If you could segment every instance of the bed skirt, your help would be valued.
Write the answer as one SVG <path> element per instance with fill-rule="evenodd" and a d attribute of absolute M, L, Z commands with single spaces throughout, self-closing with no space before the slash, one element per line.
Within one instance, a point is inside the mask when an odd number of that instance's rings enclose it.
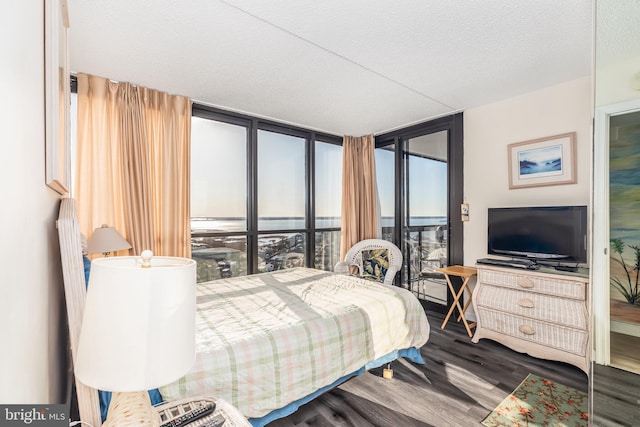
<path fill-rule="evenodd" d="M 309 402 L 320 395 L 338 386 L 353 377 L 361 375 L 370 370 L 381 366 L 391 362 L 400 357 L 408 359 L 415 363 L 424 364 L 419 348 L 413 347 L 408 349 L 396 350 L 369 363 L 363 367 L 356 371 L 346 375 L 340 378 L 330 385 L 323 387 L 311 394 L 289 404 L 282 408 L 275 410 L 260 418 L 248 418 L 253 427 L 262 427 L 271 422 L 277 419 L 285 417 L 295 412 L 301 406 Z"/>

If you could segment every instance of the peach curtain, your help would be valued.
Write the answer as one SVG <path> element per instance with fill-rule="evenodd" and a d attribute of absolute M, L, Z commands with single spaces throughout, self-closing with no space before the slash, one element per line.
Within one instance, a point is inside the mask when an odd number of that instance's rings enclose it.
<path fill-rule="evenodd" d="M 341 231 L 341 260 L 345 257 L 347 251 L 357 242 L 369 238 L 378 238 L 380 234 L 379 216 L 374 153 L 374 139 L 373 135 L 359 137 L 343 136 L 342 206 L 341 211 L 342 218 Z"/>
<path fill-rule="evenodd" d="M 87 237 L 102 224 L 112 225 L 132 244 L 132 254 L 138 254 L 145 249 L 151 249 L 155 255 L 190 257 L 190 143 L 191 99 L 85 74 L 78 74 L 78 128 L 75 188 L 81 230 Z"/>

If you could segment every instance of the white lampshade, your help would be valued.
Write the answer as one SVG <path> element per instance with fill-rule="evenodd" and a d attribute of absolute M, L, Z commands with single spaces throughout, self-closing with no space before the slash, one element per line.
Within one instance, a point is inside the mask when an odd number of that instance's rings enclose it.
<path fill-rule="evenodd" d="M 89 386 L 103 390 L 123 392 L 148 390 L 167 384 L 183 376 L 191 367 L 195 359 L 195 309 L 196 263 L 192 259 L 169 257 L 151 257 L 149 268 L 143 266 L 141 257 L 122 257 L 100 258 L 92 262 L 83 320 L 77 351 L 75 374 L 80 381 Z"/>
<path fill-rule="evenodd" d="M 132 247 L 120 234 L 116 229 L 105 224 L 100 227 L 96 228 L 88 240 L 87 245 L 87 251 L 89 254 L 100 253 L 108 254 L 108 253 L 131 248 Z"/>

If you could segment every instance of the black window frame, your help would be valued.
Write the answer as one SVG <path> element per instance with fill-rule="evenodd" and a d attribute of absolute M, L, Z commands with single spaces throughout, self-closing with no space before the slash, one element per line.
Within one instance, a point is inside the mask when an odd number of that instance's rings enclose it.
<path fill-rule="evenodd" d="M 394 191 L 395 195 L 394 206 L 395 217 L 394 222 L 393 243 L 402 248 L 404 240 L 405 194 L 405 167 L 404 158 L 405 142 L 412 138 L 442 131 L 447 131 L 448 142 L 447 147 L 447 190 L 448 194 L 447 221 L 448 259 L 449 265 L 464 265 L 464 258 L 463 223 L 459 214 L 464 195 L 464 176 L 463 171 L 464 153 L 463 114 L 460 112 L 379 135 L 375 137 L 375 147 L 380 148 L 393 144 L 395 149 L 395 182 Z M 447 288 L 447 305 L 444 306 L 423 300 L 424 308 L 440 312 L 446 312 L 453 302 L 453 297 Z M 395 283 L 399 285 L 404 274 L 405 265 L 396 276 Z M 458 292 L 462 282 L 454 277 L 451 282 Z"/>
<path fill-rule="evenodd" d="M 191 237 L 209 237 L 246 236 L 247 242 L 247 274 L 254 274 L 258 272 L 258 240 L 260 235 L 279 233 L 302 233 L 305 237 L 305 266 L 314 267 L 315 243 L 316 231 L 339 231 L 341 228 L 316 228 L 315 219 L 315 142 L 319 141 L 342 146 L 342 137 L 327 133 L 319 132 L 221 109 L 194 102 L 192 106 L 192 116 L 243 126 L 247 128 L 247 231 L 209 232 L 192 232 Z M 301 229 L 258 230 L 258 134 L 259 130 L 277 133 L 305 139 L 305 227 Z"/>

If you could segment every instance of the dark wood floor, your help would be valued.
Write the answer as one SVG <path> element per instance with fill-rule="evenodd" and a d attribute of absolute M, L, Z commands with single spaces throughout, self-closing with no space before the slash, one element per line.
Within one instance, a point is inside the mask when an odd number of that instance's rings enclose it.
<path fill-rule="evenodd" d="M 405 427 L 422 426 L 450 427 L 455 426 L 466 427 L 481 426 L 480 422 L 530 373 L 588 392 L 588 379 L 585 373 L 572 365 L 533 358 L 513 351 L 491 340 L 482 340 L 474 345 L 460 324 L 450 322 L 444 331 L 439 328 L 443 318 L 438 314 L 430 314 L 431 335 L 429 341 L 421 350 L 426 363 L 420 366 L 401 359 L 392 363 L 394 377 L 389 380 L 382 378 L 382 369 L 377 369 L 350 380 L 339 387 L 313 400 L 288 417 L 269 423 L 269 427 L 311 426 L 320 427 L 347 426 Z"/>
<path fill-rule="evenodd" d="M 612 367 L 595 364 L 593 372 L 593 388 L 592 392 L 593 402 L 593 426 L 606 427 L 635 427 L 640 426 L 640 375 Z"/>

